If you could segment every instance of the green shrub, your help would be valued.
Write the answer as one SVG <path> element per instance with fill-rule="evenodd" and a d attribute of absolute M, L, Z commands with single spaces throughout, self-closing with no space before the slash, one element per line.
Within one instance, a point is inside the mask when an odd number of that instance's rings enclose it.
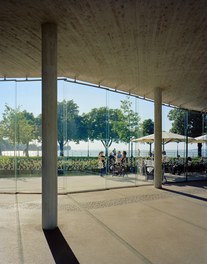
<path fill-rule="evenodd" d="M 0 171 L 12 171 L 17 170 L 19 174 L 20 174 L 24 172 L 33 173 L 40 173 L 42 168 L 42 161 L 41 157 L 14 157 L 0 156 Z M 57 163 L 58 171 L 62 170 L 64 172 L 97 172 L 98 170 L 98 159 L 95 157 L 59 157 Z"/>

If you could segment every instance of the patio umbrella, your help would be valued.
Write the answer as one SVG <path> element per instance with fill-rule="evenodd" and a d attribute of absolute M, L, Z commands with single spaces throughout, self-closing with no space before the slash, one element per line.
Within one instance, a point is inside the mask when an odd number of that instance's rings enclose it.
<path fill-rule="evenodd" d="M 195 140 L 196 140 L 195 143 L 207 143 L 207 135 L 201 135 L 203 136 L 196 137 Z"/>
<path fill-rule="evenodd" d="M 179 143 L 177 142 L 185 142 L 186 140 L 186 136 L 174 133 L 168 132 L 163 131 L 162 134 L 162 142 L 164 143 L 175 142 Z M 145 142 L 147 143 L 154 142 L 154 134 L 150 134 L 152 135 L 149 135 L 135 139 L 133 139 L 133 142 L 138 142 L 145 143 Z M 194 138 L 192 138 L 188 137 L 188 141 L 191 142 L 195 141 L 194 140 Z"/>
<path fill-rule="evenodd" d="M 162 137 L 163 149 L 164 151 L 164 145 L 170 142 L 174 142 L 178 143 L 181 142 L 185 142 L 186 140 L 186 136 L 174 133 L 168 132 L 163 131 L 162 133 Z M 133 139 L 133 142 L 148 143 L 153 143 L 154 141 L 154 134 L 150 134 L 152 135 L 149 135 L 135 139 Z M 188 137 L 188 142 L 191 143 L 195 142 L 195 139 L 190 137 Z"/>

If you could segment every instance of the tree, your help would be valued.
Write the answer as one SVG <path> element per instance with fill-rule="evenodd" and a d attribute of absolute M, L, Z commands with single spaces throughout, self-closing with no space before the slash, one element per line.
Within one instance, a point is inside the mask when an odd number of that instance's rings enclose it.
<path fill-rule="evenodd" d="M 42 114 L 39 114 L 35 119 L 35 135 L 36 139 L 40 142 L 42 141 Z"/>
<path fill-rule="evenodd" d="M 121 105 L 120 109 L 109 109 L 106 107 L 94 108 L 88 113 L 84 115 L 87 125 L 87 129 L 90 140 L 100 140 L 105 148 L 106 150 L 106 155 L 108 155 L 108 148 L 111 146 L 112 142 L 124 142 L 129 143 L 132 137 L 137 136 L 139 129 L 139 124 L 140 118 L 138 114 L 134 112 L 131 108 L 131 102 L 128 100 L 121 101 Z"/>
<path fill-rule="evenodd" d="M 147 119 L 143 121 L 141 125 L 143 136 L 146 136 L 154 133 L 154 121 L 153 123 L 152 119 Z M 152 155 L 152 142 L 148 143 L 146 143 L 150 145 L 150 158 Z"/>
<path fill-rule="evenodd" d="M 2 154 L 2 148 L 4 140 L 3 139 L 3 134 L 2 127 L 0 124 L 0 157 Z"/>
<path fill-rule="evenodd" d="M 29 151 L 28 153 L 29 146 L 29 142 L 34 139 L 35 139 L 35 119 L 32 113 L 27 112 L 26 110 L 22 111 L 20 111 L 20 106 L 15 109 L 12 108 L 7 105 L 5 105 L 5 109 L 2 115 L 3 119 L 0 123 L 1 127 L 1 133 L 3 138 L 7 138 L 10 144 L 19 144 L 21 143 L 26 145 L 25 151 L 25 155 L 29 157 Z"/>
<path fill-rule="evenodd" d="M 186 111 L 181 109 L 173 109 L 169 111 L 168 116 L 169 120 L 172 121 L 172 126 L 170 130 L 170 132 L 179 134 L 181 135 L 185 135 L 185 117 Z"/>
<path fill-rule="evenodd" d="M 168 117 L 170 121 L 174 121 L 172 123 L 172 127 L 170 130 L 171 132 L 176 133 L 183 135 L 187 135 L 191 137 L 196 137 L 201 135 L 203 131 L 203 125 L 202 127 L 203 121 L 202 113 L 193 111 L 188 111 L 180 109 L 173 109 L 168 113 Z M 198 142 L 198 156 L 201 156 L 201 152 L 202 144 Z"/>
<path fill-rule="evenodd" d="M 141 125 L 143 136 L 146 136 L 154 133 L 154 121 L 153 123 L 152 119 L 147 119 L 143 121 Z"/>
<path fill-rule="evenodd" d="M 119 131 L 122 130 L 123 121 L 124 117 L 120 109 L 109 109 L 106 107 L 101 107 L 99 108 L 95 108 L 93 109 L 89 112 L 83 115 L 84 121 L 85 119 L 85 124 L 87 128 L 87 132 L 88 136 L 91 141 L 97 140 L 101 141 L 106 150 L 106 154 L 107 156 L 107 151 L 110 146 L 111 146 L 112 142 L 114 142 L 119 143 L 120 139 Z"/>
<path fill-rule="evenodd" d="M 139 126 L 140 118 L 137 112 L 135 112 L 132 108 L 132 101 L 131 101 L 129 96 L 127 96 L 126 99 L 121 101 L 121 105 L 120 108 L 123 114 L 124 118 L 122 122 L 123 122 L 122 128 L 119 133 L 121 141 L 128 143 L 129 143 L 129 154 L 131 157 L 131 171 L 132 169 L 133 146 L 132 139 L 135 138 L 139 137 L 139 133 L 140 131 Z"/>
<path fill-rule="evenodd" d="M 139 137 L 140 130 L 139 127 L 139 123 L 141 119 L 140 120 L 139 114 L 132 109 L 132 102 L 129 100 L 130 98 L 128 95 L 125 100 L 121 100 L 121 104 L 120 108 L 122 112 L 123 116 L 122 123 L 122 127 L 119 132 L 119 135 L 122 142 L 128 143 L 130 142 L 132 138 L 136 138 Z"/>
<path fill-rule="evenodd" d="M 68 141 L 72 140 L 76 142 L 79 142 L 79 140 L 86 140 L 87 138 L 86 128 L 84 124 L 84 121 L 82 117 L 78 115 L 79 113 L 78 105 L 72 100 L 63 100 L 62 102 L 58 102 L 58 142 L 60 149 L 60 156 L 64 156 L 64 146 Z"/>

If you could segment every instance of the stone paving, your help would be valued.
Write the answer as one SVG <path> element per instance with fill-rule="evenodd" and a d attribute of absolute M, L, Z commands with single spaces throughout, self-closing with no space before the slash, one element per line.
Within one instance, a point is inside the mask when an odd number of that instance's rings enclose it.
<path fill-rule="evenodd" d="M 175 184 L 173 183 L 164 185 L 162 189 L 156 189 L 152 186 L 144 186 L 80 193 L 63 194 L 58 196 L 58 228 L 48 234 L 43 232 L 41 226 L 41 194 L 0 194 L 0 231 L 1 235 L 0 252 L 0 263 L 29 264 L 62 263 L 100 264 L 105 263 L 116 264 L 135 264 L 139 263 L 170 264 L 178 263 L 185 264 L 207 264 L 207 258 L 207 181 Z"/>

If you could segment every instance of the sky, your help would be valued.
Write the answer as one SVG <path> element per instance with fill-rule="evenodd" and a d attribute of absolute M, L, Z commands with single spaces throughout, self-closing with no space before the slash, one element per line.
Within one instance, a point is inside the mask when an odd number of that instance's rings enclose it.
<path fill-rule="evenodd" d="M 64 99 L 68 100 L 72 99 L 76 102 L 79 107 L 80 114 L 90 111 L 92 108 L 96 108 L 108 105 L 109 108 L 120 108 L 120 101 L 126 99 L 126 95 L 124 95 L 112 92 L 107 92 L 106 90 L 62 81 L 58 81 L 58 101 L 62 101 Z M 5 108 L 5 103 L 14 108 L 16 106 L 20 106 L 22 110 L 26 110 L 33 113 L 35 117 L 41 113 L 41 81 L 19 82 L 10 82 L 0 82 L 0 119 Z M 145 100 L 137 100 L 133 97 L 131 98 L 133 110 L 139 113 L 142 121 L 149 118 L 154 119 L 154 107 L 153 103 Z M 163 106 L 163 127 L 165 131 L 169 130 L 171 126 L 171 122 L 166 118 L 170 108 Z"/>
<path fill-rule="evenodd" d="M 93 108 L 97 108 L 108 105 L 109 108 L 120 108 L 120 101 L 126 99 L 126 95 L 120 94 L 102 89 L 63 81 L 58 81 L 58 101 L 74 99 L 73 100 L 79 107 L 79 112 L 80 114 L 88 112 Z M 5 104 L 7 104 L 13 108 L 20 106 L 21 110 L 25 110 L 34 114 L 34 116 L 38 116 L 41 112 L 41 82 L 39 81 L 16 82 L 6 81 L 2 81 L 0 84 L 0 121 L 2 118 L 2 114 L 5 108 Z M 150 118 L 154 121 L 154 104 L 151 102 L 133 97 L 129 97 L 132 103 L 132 107 L 134 111 L 138 112 L 142 122 L 146 119 Z M 171 108 L 163 106 L 162 111 L 163 120 L 162 127 L 162 131 L 169 131 L 171 127 L 171 123 L 168 119 L 167 116 Z M 76 143 L 69 143 L 72 149 L 84 149 L 88 147 L 88 143 L 74 144 Z M 97 142 L 93 143 L 89 142 L 92 149 L 102 148 L 102 144 Z M 125 148 L 127 144 L 113 144 L 113 147 L 120 148 Z M 150 147 L 146 144 L 142 144 L 136 148 L 146 149 Z M 177 144 L 169 144 L 171 148 L 177 148 Z"/>

